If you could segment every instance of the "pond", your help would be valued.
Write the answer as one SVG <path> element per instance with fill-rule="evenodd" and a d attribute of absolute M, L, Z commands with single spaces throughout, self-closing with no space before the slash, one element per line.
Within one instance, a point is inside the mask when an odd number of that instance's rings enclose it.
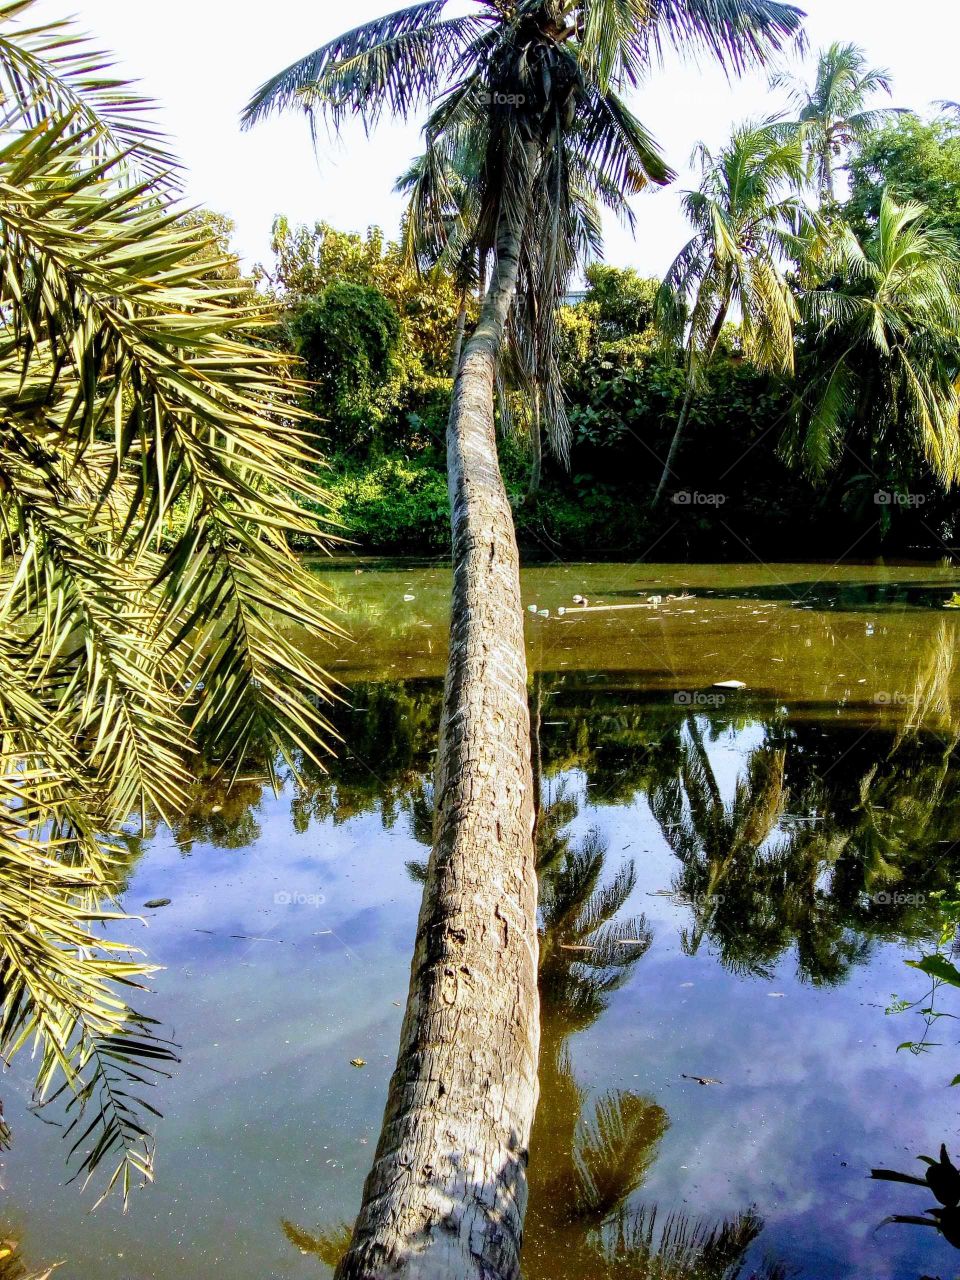
<path fill-rule="evenodd" d="M 528 1280 L 736 1275 L 875 1278 L 955 1275 L 959 1256 L 935 1230 L 881 1222 L 891 1214 L 919 1215 L 935 1201 L 924 1188 L 869 1179 L 876 1165 L 916 1174 L 919 1154 L 960 1153 L 959 1037 L 946 1018 L 933 1025 L 924 1053 L 897 1046 L 922 1040 L 926 1023 L 917 1008 L 888 1013 L 898 1000 L 924 1002 L 930 983 L 913 967 L 960 875 L 960 616 L 942 608 L 960 580 L 953 567 L 860 565 L 698 566 L 583 564 L 532 567 L 524 575 L 540 816 L 543 1034 L 540 1105 L 532 1142 L 524 1273 Z M 332 717 L 343 741 L 327 776 L 308 766 L 275 796 L 264 778 L 246 775 L 229 794 L 218 778 L 199 777 L 189 813 L 134 845 L 122 905 L 147 920 L 128 934 L 162 969 L 139 1004 L 180 1046 L 181 1065 L 149 1097 L 160 1111 L 156 1184 L 134 1194 L 128 1213 L 67 1185 L 58 1131 L 29 1114 L 29 1062 L 17 1062 L 2 1086 L 14 1146 L 3 1158 L 1 1231 L 37 1269 L 62 1259 L 61 1280 L 169 1280 L 198 1275 L 244 1280 L 325 1275 L 343 1248 L 375 1144 L 398 1039 L 432 812 L 432 769 L 444 663 L 449 575 L 444 568 L 319 564 L 354 639 L 325 656 L 345 691 Z M 938 993 L 944 1011 L 960 1013 L 960 991 Z"/>

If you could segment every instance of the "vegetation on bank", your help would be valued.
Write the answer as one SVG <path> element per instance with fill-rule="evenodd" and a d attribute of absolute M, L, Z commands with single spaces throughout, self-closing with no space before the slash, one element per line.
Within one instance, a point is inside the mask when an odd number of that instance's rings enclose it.
<path fill-rule="evenodd" d="M 742 127 L 716 157 L 702 150 L 703 185 L 685 198 L 696 236 L 678 257 L 666 284 L 596 262 L 588 271 L 583 291 L 559 312 L 558 364 L 570 429 L 569 460 L 546 456 L 540 473 L 528 398 L 506 385 L 500 400 L 501 460 L 522 544 L 540 554 L 642 553 L 655 545 L 659 557 L 944 552 L 958 534 L 956 369 L 960 368 L 960 113 L 948 106 L 931 118 L 865 105 L 866 96 L 890 84 L 853 46 L 835 46 L 823 52 L 815 84 L 790 88 L 798 123 L 783 116 Z M 283 343 L 302 358 L 312 385 L 306 406 L 329 459 L 323 479 L 344 532 L 362 552 L 442 554 L 449 543 L 445 439 L 451 360 L 462 302 L 472 320 L 477 306 L 446 269 L 418 270 L 406 252 L 407 230 L 393 243 L 377 228 L 358 236 L 323 224 L 296 227 L 276 219 L 272 261 L 257 277 L 284 308 Z M 653 500 L 679 424 L 682 428 L 659 510 Z M 849 195 L 838 201 L 841 167 L 849 174 Z M 843 95 L 823 86 L 847 76 Z"/>

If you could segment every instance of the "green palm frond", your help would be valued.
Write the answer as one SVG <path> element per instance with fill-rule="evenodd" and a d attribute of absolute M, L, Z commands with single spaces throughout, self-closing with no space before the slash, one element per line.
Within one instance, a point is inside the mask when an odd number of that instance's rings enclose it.
<path fill-rule="evenodd" d="M 106 1190 L 151 1178 L 153 1143 L 144 1088 L 176 1058 L 174 1048 L 126 1000 L 152 972 L 141 957 L 108 938 L 124 865 L 123 838 L 136 810 L 174 817 L 183 806 L 191 755 L 203 744 L 228 769 L 254 754 L 272 771 L 279 757 L 322 760 L 332 737 L 321 709 L 332 694 L 322 670 L 300 641 L 304 627 L 320 642 L 337 634 L 323 590 L 291 551 L 290 538 L 317 541 L 327 530 L 308 510 L 324 503 L 319 459 L 307 435 L 291 363 L 269 344 L 277 314 L 224 281 L 209 233 L 184 222 L 164 176 L 166 158 L 139 118 L 139 100 L 62 26 L 21 31 L 14 24 L 27 5 L 0 9 L 0 75 L 6 113 L 0 157 L 0 786 L 0 1051 L 6 1060 L 26 1045 L 36 1049 L 38 1102 L 65 1100 L 70 1157 L 82 1182 L 110 1163 Z"/>
<path fill-rule="evenodd" d="M 150 179 L 168 179 L 180 166 L 166 144 L 165 137 L 151 120 L 152 102 L 136 93 L 129 84 L 117 78 L 109 56 L 91 46 L 70 21 L 25 25 L 36 0 L 15 0 L 0 6 L 0 109 L 6 130 L 32 128 L 46 121 L 70 120 L 70 130 L 89 135 L 88 164 L 124 156 L 124 164 Z"/>
<path fill-rule="evenodd" d="M 801 38 L 803 14 L 797 7 L 768 0 L 647 0 L 648 17 L 643 35 L 657 56 L 661 56 L 668 45 L 687 55 L 703 50 L 715 58 L 723 67 L 738 72 L 752 64 L 763 64 L 769 56 Z"/>
<path fill-rule="evenodd" d="M 825 201 L 834 199 L 834 172 L 842 154 L 847 148 L 900 112 L 899 108 L 868 108 L 864 105 L 874 94 L 892 94 L 892 77 L 886 69 L 869 67 L 864 50 L 855 44 L 836 42 L 819 52 L 813 82 L 809 85 L 783 70 L 770 77 L 771 88 L 785 90 L 789 104 L 795 110 L 794 135 L 804 145 L 809 172 Z"/>
<path fill-rule="evenodd" d="M 848 229 L 829 244 L 817 267 L 821 280 L 814 279 L 801 297 L 806 339 L 797 399 L 797 420 L 783 441 L 784 454 L 820 480 L 834 463 L 845 440 L 856 434 L 867 453 L 891 433 L 903 432 L 945 485 L 960 479 L 960 392 L 955 375 L 960 363 L 960 257 L 949 236 L 928 224 L 924 208 L 915 203 L 901 205 L 885 192 L 875 230 L 862 242 Z"/>
<path fill-rule="evenodd" d="M 385 110 L 404 117 L 436 96 L 445 76 L 453 70 L 465 46 L 484 31 L 477 17 L 441 19 L 448 0 L 426 0 L 345 33 L 269 79 L 260 87 L 243 113 L 243 126 L 249 127 L 272 112 L 294 106 L 309 112 L 327 112 L 336 126 L 350 114 L 360 115 L 366 125 L 373 126 Z"/>

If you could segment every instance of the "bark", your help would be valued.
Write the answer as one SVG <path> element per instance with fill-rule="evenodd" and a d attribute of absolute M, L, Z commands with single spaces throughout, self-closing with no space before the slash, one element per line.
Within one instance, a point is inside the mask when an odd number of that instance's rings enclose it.
<path fill-rule="evenodd" d="M 536 1102 L 539 1028 L 533 790 L 519 561 L 511 509 L 499 470 L 494 425 L 494 370 L 504 326 L 516 288 L 520 229 L 506 227 L 499 237 L 491 283 L 477 329 L 465 344 L 453 396 L 447 439 L 454 570 L 450 648 L 438 756 L 434 839 L 420 916 L 397 1066 L 391 1082 L 380 1139 L 350 1249 L 335 1273 L 340 1280 L 390 1276 L 434 1280 L 512 1280 L 518 1273 L 526 1190 L 527 1149 Z"/>
<path fill-rule="evenodd" d="M 531 470 L 527 493 L 527 500 L 533 499 L 537 494 L 540 487 L 542 471 L 542 402 L 539 384 L 535 384 L 533 390 L 533 401 L 530 430 L 531 446 Z"/>
<path fill-rule="evenodd" d="M 459 308 L 452 351 L 451 368 L 451 377 L 455 380 L 459 371 L 462 354 L 467 314 L 467 295 L 465 290 L 461 292 Z"/>
<path fill-rule="evenodd" d="M 656 509 L 659 505 L 669 478 L 672 473 L 675 460 L 694 400 L 695 388 L 691 358 L 691 366 L 688 376 L 688 386 L 661 476 L 652 503 L 652 509 Z M 703 363 L 707 366 L 714 356 L 728 312 L 728 307 L 725 303 L 720 309 L 712 327 Z"/>

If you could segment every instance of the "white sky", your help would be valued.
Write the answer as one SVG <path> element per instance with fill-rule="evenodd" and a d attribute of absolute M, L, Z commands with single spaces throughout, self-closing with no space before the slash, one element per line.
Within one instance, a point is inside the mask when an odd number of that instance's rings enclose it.
<path fill-rule="evenodd" d="M 402 5 L 403 0 L 271 0 L 163 0 L 39 0 L 33 13 L 47 19 L 75 12 L 81 26 L 95 36 L 162 106 L 162 118 L 188 168 L 188 198 L 234 217 L 237 224 L 235 247 L 249 263 L 268 256 L 270 223 L 279 211 L 296 221 L 325 220 L 344 230 L 361 230 L 374 223 L 394 234 L 401 208 L 391 189 L 395 178 L 419 147 L 417 126 L 385 122 L 370 140 L 356 127 L 314 155 L 306 120 L 294 115 L 270 121 L 243 135 L 238 126 L 239 112 L 261 81 L 343 30 Z M 676 187 L 636 198 L 637 238 L 615 224 L 608 228 L 606 260 L 654 274 L 662 272 L 686 237 L 676 191 L 691 182 L 685 167 L 694 143 L 701 138 L 713 147 L 724 142 L 734 121 L 769 114 L 778 106 L 761 73 L 730 84 L 714 67 L 685 65 L 659 70 L 631 105 L 659 141 L 680 177 Z M 895 78 L 894 104 L 923 109 L 935 99 L 960 99 L 960 73 L 957 69 L 960 3 L 954 0 L 813 0 L 796 0 L 808 13 L 806 30 L 813 49 L 835 40 L 852 40 L 865 47 L 872 64 L 891 68 Z"/>

